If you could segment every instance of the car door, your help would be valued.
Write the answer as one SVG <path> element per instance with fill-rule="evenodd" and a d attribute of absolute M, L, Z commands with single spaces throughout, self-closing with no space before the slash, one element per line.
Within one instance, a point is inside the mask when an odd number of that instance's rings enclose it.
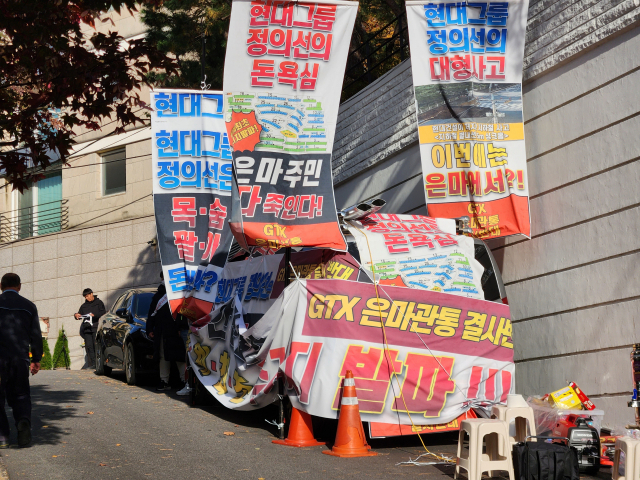
<path fill-rule="evenodd" d="M 113 321 L 112 331 L 114 338 L 114 355 L 119 361 L 124 362 L 124 340 L 128 332 L 131 328 L 131 324 L 127 322 L 127 318 L 122 318 L 116 315 Z M 130 292 L 123 302 L 119 309 L 126 309 L 127 314 L 132 320 L 133 316 L 133 307 L 135 296 L 134 292 Z"/>
<path fill-rule="evenodd" d="M 129 292 L 125 292 L 118 298 L 109 312 L 104 317 L 104 322 L 102 326 L 102 334 L 104 341 L 106 358 L 111 357 L 115 357 L 117 352 L 117 344 L 114 331 L 113 329 L 119 324 L 121 319 L 115 313 L 124 303 L 128 297 Z"/>

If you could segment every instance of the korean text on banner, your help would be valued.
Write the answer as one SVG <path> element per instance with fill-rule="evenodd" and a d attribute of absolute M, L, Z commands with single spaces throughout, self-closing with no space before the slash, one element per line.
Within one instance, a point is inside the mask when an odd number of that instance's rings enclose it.
<path fill-rule="evenodd" d="M 517 234 L 531 235 L 522 104 L 522 71 L 528 0 L 466 2 L 450 2 L 438 0 L 430 3 L 406 1 L 421 158 L 427 208 L 430 216 L 451 218 L 469 216 L 474 235 L 480 238 L 494 238 Z"/>
<path fill-rule="evenodd" d="M 189 354 L 192 364 L 206 388 L 226 407 L 247 410 L 266 406 L 277 398 L 274 382 L 279 375 L 284 375 L 286 392 L 294 407 L 316 416 L 333 419 L 338 416 L 342 381 L 348 369 L 354 372 L 362 421 L 402 424 L 429 425 L 450 422 L 468 410 L 472 401 L 505 401 L 514 386 L 512 331 L 508 305 L 429 291 L 379 285 L 378 294 L 372 284 L 333 279 L 295 281 L 281 294 L 257 323 L 250 325 L 244 320 L 244 307 L 234 298 L 207 327 L 192 333 Z M 385 325 L 388 353 L 386 349 L 381 322 Z"/>
<path fill-rule="evenodd" d="M 223 95 L 219 91 L 155 90 L 151 92 L 153 111 L 151 115 L 152 137 L 152 166 L 154 202 L 158 243 L 168 298 L 174 315 L 180 313 L 194 320 L 209 314 L 215 302 L 218 279 L 225 264 L 232 239 L 227 217 L 231 216 L 232 184 L 232 157 L 223 117 Z"/>
<path fill-rule="evenodd" d="M 471 298 L 484 299 L 482 284 L 483 267 L 475 258 L 474 240 L 470 237 L 456 235 L 455 222 L 451 219 L 439 219 L 418 215 L 372 214 L 360 222 L 352 221 L 350 231 L 356 240 L 363 268 L 376 275 L 376 279 L 380 284 L 447 293 Z"/>
<path fill-rule="evenodd" d="M 232 9 L 224 72 L 225 118 L 234 161 L 237 186 L 234 191 L 241 208 L 234 212 L 230 227 L 243 248 L 253 247 L 308 246 L 346 250 L 346 245 L 338 224 L 333 189 L 331 157 L 341 90 L 351 36 L 357 10 L 357 2 L 338 1 L 294 2 L 267 0 L 234 0 Z"/>

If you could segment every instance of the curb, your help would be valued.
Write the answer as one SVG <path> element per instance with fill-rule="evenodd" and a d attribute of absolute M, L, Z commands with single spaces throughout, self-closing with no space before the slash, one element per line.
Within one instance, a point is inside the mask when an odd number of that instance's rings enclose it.
<path fill-rule="evenodd" d="M 9 476 L 7 471 L 1 458 L 0 459 L 0 480 L 9 480 Z"/>

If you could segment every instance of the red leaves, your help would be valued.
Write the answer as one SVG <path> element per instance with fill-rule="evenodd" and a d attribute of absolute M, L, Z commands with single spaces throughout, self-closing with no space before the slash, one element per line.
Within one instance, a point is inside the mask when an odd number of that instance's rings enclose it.
<path fill-rule="evenodd" d="M 26 163 L 31 162 L 36 166 L 46 166 L 55 157 L 66 159 L 74 142 L 72 128 L 96 130 L 105 122 L 118 127 L 119 132 L 127 126 L 144 123 L 146 103 L 142 102 L 137 91 L 147 84 L 146 75 L 151 68 L 175 72 L 177 63 L 142 39 L 128 41 L 128 48 L 121 48 L 124 39 L 117 32 L 109 31 L 105 33 L 85 29 L 82 25 L 94 26 L 97 20 L 104 21 L 102 13 L 113 6 L 135 9 L 135 0 L 86 0 L 68 1 L 33 0 L 29 2 L 18 0 L 5 0 L 0 3 L 0 31 L 4 34 L 0 52 L 0 147 L 27 147 L 7 152 L 0 148 L 0 167 L 18 189 L 25 185 Z"/>

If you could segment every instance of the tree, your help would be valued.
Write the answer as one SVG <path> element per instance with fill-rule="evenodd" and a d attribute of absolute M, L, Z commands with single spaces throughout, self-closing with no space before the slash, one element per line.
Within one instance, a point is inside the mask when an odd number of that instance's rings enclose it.
<path fill-rule="evenodd" d="M 150 78 L 156 83 L 168 87 L 199 88 L 201 80 L 202 37 L 206 37 L 205 64 L 206 83 L 214 89 L 222 89 L 222 81 L 231 8 L 231 0 L 167 0 L 160 6 L 145 6 L 142 10 L 142 20 L 148 27 L 147 38 L 159 51 L 176 56 L 180 68 L 169 73 L 151 73 Z M 406 12 L 404 2 L 399 0 L 365 0 L 360 2 L 350 46 L 350 52 L 355 50 L 379 31 L 380 42 L 398 32 L 398 24 L 392 25 L 380 33 L 379 30 Z M 376 71 L 375 79 L 399 63 L 399 55 L 388 60 Z M 372 60 L 374 64 L 387 56 L 387 48 L 376 51 Z M 361 48 L 355 55 L 353 60 L 357 62 L 362 59 L 364 52 Z M 405 45 L 409 42 L 405 30 Z M 354 72 L 353 76 L 360 76 L 359 72 Z"/>
<path fill-rule="evenodd" d="M 161 52 L 175 56 L 180 68 L 172 72 L 152 72 L 149 76 L 155 83 L 168 87 L 199 88 L 202 80 L 202 63 L 203 37 L 205 41 L 205 65 L 206 83 L 214 89 L 221 89 L 231 8 L 231 0 L 165 0 L 161 6 L 147 5 L 143 8 L 141 18 L 148 28 L 147 38 L 150 43 Z"/>
<path fill-rule="evenodd" d="M 64 327 L 59 330 L 58 337 L 54 349 L 52 364 L 53 368 L 65 367 L 70 366 L 70 362 L 68 342 L 65 332 Z"/>
<path fill-rule="evenodd" d="M 53 368 L 52 363 L 52 359 L 50 349 L 47 338 L 43 338 L 43 357 L 41 361 L 41 370 L 50 370 Z"/>
<path fill-rule="evenodd" d="M 110 28 L 106 34 L 92 28 L 100 21 L 100 13 L 113 9 L 119 12 L 121 8 L 135 9 L 136 3 L 149 4 L 160 0 L 0 0 L 0 168 L 14 187 L 20 190 L 26 187 L 34 167 L 46 168 L 54 158 L 66 161 L 74 142 L 74 129 L 100 130 L 102 121 L 116 121 L 115 134 L 123 132 L 126 126 L 144 123 L 146 105 L 139 96 L 139 89 L 150 84 L 149 71 L 156 69 L 172 73 L 177 66 L 175 62 L 144 39 L 126 41 Z"/>

